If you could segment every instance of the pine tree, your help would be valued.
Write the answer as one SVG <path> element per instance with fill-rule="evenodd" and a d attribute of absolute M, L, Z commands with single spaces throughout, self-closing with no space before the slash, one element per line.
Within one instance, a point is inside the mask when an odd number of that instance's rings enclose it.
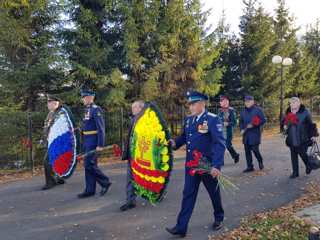
<path fill-rule="evenodd" d="M 249 7 L 250 11 L 247 9 L 245 13 L 246 17 L 241 18 L 247 19 L 240 27 L 242 30 L 241 35 L 241 52 L 242 84 L 246 92 L 254 95 L 259 100 L 272 97 L 273 93 L 277 90 L 277 86 L 275 85 L 273 76 L 274 70 L 271 64 L 272 49 L 276 38 L 273 30 L 272 19 L 261 6 L 254 10 L 252 10 L 252 6 Z"/>
<path fill-rule="evenodd" d="M 222 80 L 223 86 L 221 90 L 221 94 L 229 95 L 233 99 L 243 100 L 241 99 L 244 94 L 244 90 L 241 83 L 242 75 L 241 52 L 241 47 L 240 40 L 236 35 L 232 35 L 228 40 L 221 57 L 222 61 L 222 66 L 226 67 Z"/>
<path fill-rule="evenodd" d="M 295 57 L 296 60 L 295 65 L 295 71 L 293 71 L 293 80 L 289 95 L 296 95 L 310 98 L 311 97 L 317 95 L 320 89 L 320 70 L 319 66 L 320 60 L 320 41 L 319 20 L 313 25 L 308 26 L 306 34 L 303 36 L 302 40 L 299 44 L 299 50 Z"/>
<path fill-rule="evenodd" d="M 204 28 L 207 13 L 201 13 L 200 1 L 188 1 L 179 0 L 175 1 L 148 1 L 148 3 L 141 1 L 131 1 L 126 5 L 125 44 L 128 66 L 130 66 L 129 78 L 134 86 L 134 94 L 149 100 L 156 100 L 164 105 L 182 102 L 186 91 L 191 88 L 196 88 L 210 94 L 215 94 L 219 90 L 221 74 L 217 74 L 217 69 L 212 68 L 212 63 L 218 58 L 219 53 L 211 37 L 207 37 Z"/>
<path fill-rule="evenodd" d="M 312 64 L 314 64 L 318 67 L 314 70 L 317 71 L 316 85 L 315 89 L 319 89 L 320 83 L 320 66 L 319 68 L 320 60 L 320 19 L 318 19 L 314 25 L 309 26 L 305 35 L 303 38 L 303 42 L 307 52 L 306 54 L 313 56 L 313 59 Z"/>
<path fill-rule="evenodd" d="M 296 54 L 299 52 L 299 46 L 296 35 L 298 28 L 294 28 L 294 17 L 290 15 L 289 9 L 286 7 L 285 0 L 277 0 L 278 5 L 275 11 L 276 15 L 274 21 L 274 27 L 277 39 L 276 38 L 276 43 L 273 48 L 273 55 L 279 55 L 284 58 L 289 57 L 293 59 L 293 65 L 289 67 L 285 67 L 283 72 L 283 76 L 285 83 L 284 88 L 286 97 L 292 94 L 290 89 L 297 87 L 293 85 L 299 81 L 294 77 L 299 77 L 299 65 L 295 65 L 301 60 L 297 59 L 300 57 Z M 280 90 L 280 74 L 275 73 L 274 77 L 276 80 L 274 85 Z M 280 96 L 279 90 L 277 92 L 278 96 Z"/>
<path fill-rule="evenodd" d="M 109 109 L 125 104 L 126 92 L 129 86 L 125 79 L 124 70 L 125 68 L 122 38 L 122 18 L 120 1 L 106 0 L 70 0 L 66 6 L 68 10 L 70 21 L 74 26 L 65 28 L 61 35 L 64 37 L 64 49 L 69 58 L 70 67 L 69 78 L 76 88 L 79 95 L 79 88 L 89 88 L 97 91 L 97 101 L 105 107 Z"/>
<path fill-rule="evenodd" d="M 307 48 L 310 54 L 312 54 L 319 62 L 320 60 L 320 19 L 318 19 L 315 24 L 312 24 L 308 26 L 305 36 L 304 35 L 303 39 Z"/>
<path fill-rule="evenodd" d="M 230 97 L 234 99 L 241 98 L 240 91 L 241 93 L 241 78 L 240 49 L 239 38 L 233 34 L 231 36 L 229 30 L 230 26 L 226 22 L 225 12 L 223 12 L 217 27 L 213 34 L 219 48 L 221 52 L 220 58 L 216 62 L 220 67 L 223 71 L 223 76 L 221 80 L 222 86 L 220 90 L 220 94 L 228 95 Z"/>
<path fill-rule="evenodd" d="M 0 79 L 2 94 L 4 94 L 6 104 L 17 106 L 23 109 L 35 110 L 38 96 L 52 88 L 55 89 L 62 85 L 64 81 L 63 70 L 60 57 L 58 43 L 54 31 L 59 19 L 60 7 L 57 1 L 38 0 L 34 1 L 25 0 L 18 1 L 2 1 L 0 4 L 0 66 Z"/>
<path fill-rule="evenodd" d="M 313 96 L 318 95 L 320 89 L 319 86 L 318 76 L 319 72 L 319 66 L 315 57 L 308 51 L 307 47 L 301 44 L 299 51 L 295 58 L 295 71 L 291 71 L 293 81 L 290 81 L 290 85 L 287 86 L 287 92 L 288 96 L 298 96 L 306 98 L 309 98 Z"/>

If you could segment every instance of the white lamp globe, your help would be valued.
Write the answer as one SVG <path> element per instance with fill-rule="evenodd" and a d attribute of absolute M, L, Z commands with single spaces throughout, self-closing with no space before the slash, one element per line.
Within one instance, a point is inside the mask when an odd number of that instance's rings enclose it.
<path fill-rule="evenodd" d="M 278 55 L 274 56 L 272 59 L 272 63 L 275 64 L 281 64 L 282 62 L 282 57 Z"/>
<path fill-rule="evenodd" d="M 282 63 L 284 66 L 288 66 L 292 65 L 293 62 L 291 58 L 284 58 Z"/>

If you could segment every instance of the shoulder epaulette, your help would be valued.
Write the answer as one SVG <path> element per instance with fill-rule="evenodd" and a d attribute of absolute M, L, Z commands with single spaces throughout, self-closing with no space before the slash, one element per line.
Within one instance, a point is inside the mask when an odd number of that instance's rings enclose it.
<path fill-rule="evenodd" d="M 217 115 L 210 112 L 207 113 L 207 114 L 212 117 L 217 117 Z"/>

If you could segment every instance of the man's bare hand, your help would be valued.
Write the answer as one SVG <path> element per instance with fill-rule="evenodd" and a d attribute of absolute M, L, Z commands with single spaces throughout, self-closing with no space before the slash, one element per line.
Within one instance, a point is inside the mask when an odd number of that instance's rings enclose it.
<path fill-rule="evenodd" d="M 221 175 L 221 173 L 219 169 L 213 167 L 211 170 L 210 175 L 211 173 L 212 177 L 216 178 L 217 177 Z"/>
<path fill-rule="evenodd" d="M 252 125 L 251 123 L 247 125 L 247 128 L 253 128 L 253 123 Z"/>
<path fill-rule="evenodd" d="M 311 141 L 313 142 L 317 142 L 317 137 L 311 137 Z"/>
<path fill-rule="evenodd" d="M 224 126 L 226 127 L 230 125 L 229 124 L 228 122 L 224 122 Z"/>
<path fill-rule="evenodd" d="M 97 146 L 96 149 L 97 152 L 101 152 L 103 149 L 103 147 L 101 147 Z"/>
<path fill-rule="evenodd" d="M 176 146 L 176 144 L 174 140 L 172 138 L 171 140 L 170 138 L 169 143 L 174 149 Z"/>

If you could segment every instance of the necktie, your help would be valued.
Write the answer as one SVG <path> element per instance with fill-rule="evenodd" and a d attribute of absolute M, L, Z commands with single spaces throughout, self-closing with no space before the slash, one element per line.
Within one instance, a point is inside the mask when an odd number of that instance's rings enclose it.
<path fill-rule="evenodd" d="M 197 121 L 197 117 L 196 115 L 193 119 L 192 123 L 198 122 Z"/>

